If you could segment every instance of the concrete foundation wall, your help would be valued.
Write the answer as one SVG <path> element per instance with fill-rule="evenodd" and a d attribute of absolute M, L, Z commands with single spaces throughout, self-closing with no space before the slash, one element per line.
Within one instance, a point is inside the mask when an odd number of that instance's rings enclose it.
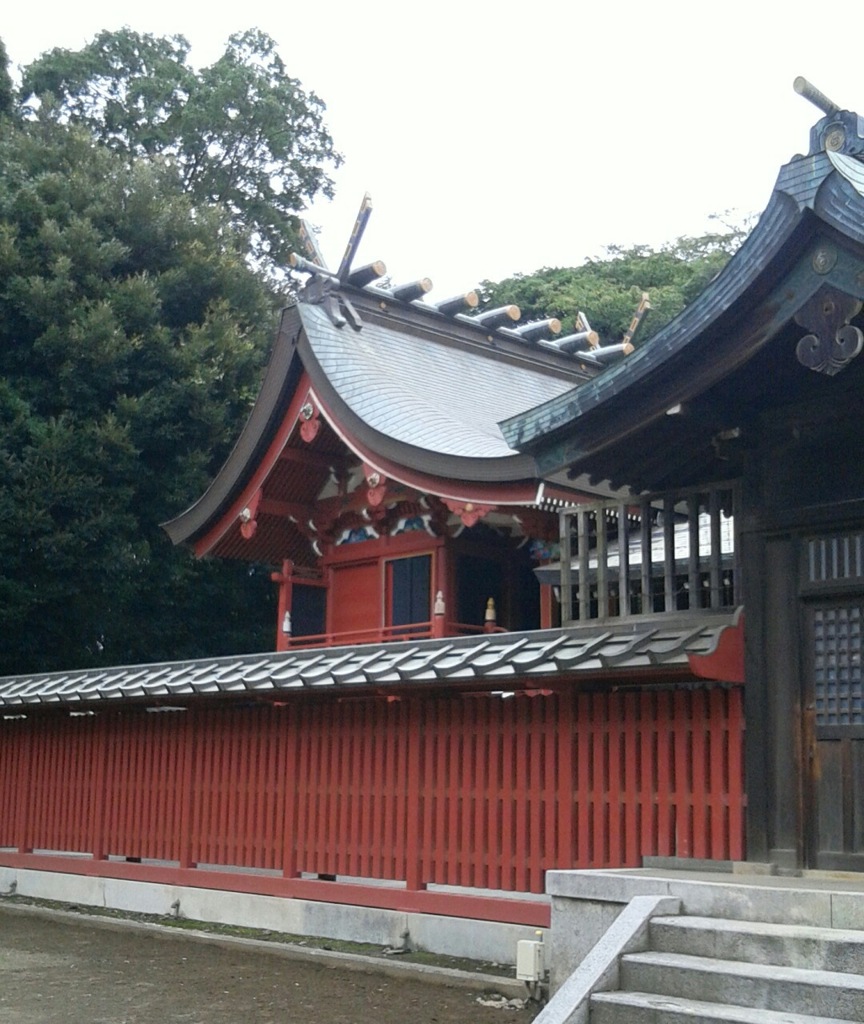
<path fill-rule="evenodd" d="M 198 888 L 52 872 L 0 867 L 0 891 L 7 892 L 14 881 L 18 895 L 148 914 L 172 915 L 172 904 L 179 900 L 179 914 L 191 920 L 282 932 L 302 936 L 315 936 L 399 947 L 406 929 L 412 946 L 433 952 L 506 964 L 515 963 L 517 940 L 535 938 L 534 927 L 458 918 Z"/>

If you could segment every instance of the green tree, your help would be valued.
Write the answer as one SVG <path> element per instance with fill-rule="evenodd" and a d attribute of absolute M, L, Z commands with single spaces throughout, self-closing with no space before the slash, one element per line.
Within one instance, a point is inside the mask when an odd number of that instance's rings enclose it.
<path fill-rule="evenodd" d="M 272 588 L 263 569 L 195 561 L 188 552 L 174 550 L 157 526 L 198 496 L 224 459 L 254 397 L 272 332 L 276 297 L 246 261 L 246 238 L 217 206 L 196 206 L 163 162 L 129 158 L 93 141 L 88 132 L 47 117 L 24 123 L 0 119 L 0 673 L 154 660 L 272 647 Z"/>
<path fill-rule="evenodd" d="M 0 39 L 0 116 L 11 114 L 13 107 L 13 97 L 14 93 L 12 80 L 9 70 L 9 60 L 5 45 Z"/>
<path fill-rule="evenodd" d="M 275 272 L 286 265 L 288 253 L 296 246 L 296 215 L 318 194 L 333 195 L 328 169 L 342 162 L 323 121 L 325 106 L 314 93 L 303 91 L 300 82 L 289 76 L 271 37 L 255 29 L 232 35 L 222 56 L 212 65 L 196 72 L 188 63 L 189 44 L 182 36 L 158 37 L 126 29 L 101 33 L 82 50 L 53 49 L 24 69 L 21 96 L 29 109 L 58 122 L 84 126 L 94 138 L 129 158 L 160 156 L 175 168 L 186 191 L 200 204 L 216 205 L 229 212 L 233 224 L 249 232 L 251 250 L 261 266 Z"/>
<path fill-rule="evenodd" d="M 531 275 L 517 275 L 497 283 L 485 281 L 481 287 L 482 308 L 492 308 L 509 303 L 517 304 L 527 319 L 558 317 L 562 323 L 562 333 L 573 333 L 577 312 L 582 311 L 587 316 L 592 328 L 600 334 L 602 345 L 620 341 L 630 322 L 643 291 L 650 293 L 651 312 L 640 329 L 636 343 L 643 342 L 678 314 L 722 268 L 746 236 L 746 228 L 732 227 L 696 238 L 682 237 L 655 250 L 647 246 L 622 247 L 609 246 L 604 259 L 590 259 L 577 268 L 544 268 Z"/>

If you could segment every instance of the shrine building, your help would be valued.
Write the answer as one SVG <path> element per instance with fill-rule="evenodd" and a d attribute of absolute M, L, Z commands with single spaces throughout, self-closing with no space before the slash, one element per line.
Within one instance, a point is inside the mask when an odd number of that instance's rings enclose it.
<path fill-rule="evenodd" d="M 406 927 L 419 944 L 466 955 L 550 923 L 547 875 L 576 868 L 632 868 L 687 859 L 797 870 L 864 867 L 864 484 L 858 422 L 864 412 L 864 129 L 860 117 L 817 97 L 825 116 L 813 127 L 808 150 L 781 170 L 756 229 L 704 293 L 648 342 L 637 341 L 645 301 L 623 339 L 597 339 L 586 318 L 525 323 L 514 306 L 479 312 L 473 293 L 435 303 L 427 281 L 393 284 L 380 263 L 353 267 L 368 203 L 339 268 L 328 268 L 311 240 L 293 266 L 300 277 L 296 301 L 283 312 L 261 391 L 237 444 L 205 494 L 164 527 L 195 554 L 271 565 L 279 597 L 272 650 L 226 657 L 0 679 L 0 883 L 55 892 L 60 881 L 80 901 L 175 893 L 186 914 L 208 913 L 200 893 L 239 893 L 306 934 L 358 933 L 395 944 Z M 436 931 L 442 921 L 486 922 L 460 950 Z"/>

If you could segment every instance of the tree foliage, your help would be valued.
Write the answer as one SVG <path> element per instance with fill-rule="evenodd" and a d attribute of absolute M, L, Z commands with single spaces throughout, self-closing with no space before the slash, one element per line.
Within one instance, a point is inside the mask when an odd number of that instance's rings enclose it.
<path fill-rule="evenodd" d="M 5 49 L 0 46 L 0 673 L 212 655 L 272 647 L 274 593 L 265 568 L 195 560 L 188 551 L 176 551 L 158 526 L 200 496 L 225 458 L 256 394 L 279 300 L 272 273 L 293 245 L 295 216 L 315 195 L 333 188 L 326 169 L 339 161 L 323 122 L 323 103 L 289 76 L 270 38 L 256 30 L 234 35 L 214 65 L 194 71 L 183 37 L 161 38 L 125 30 L 103 33 L 80 51 L 54 49 L 26 67 L 17 93 L 9 75 Z"/>
<path fill-rule="evenodd" d="M 265 572 L 215 563 L 196 563 L 188 552 L 174 550 L 157 525 L 197 498 L 224 459 L 256 392 L 275 314 L 274 295 L 246 261 L 246 241 L 217 206 L 196 207 L 168 167 L 95 145 L 86 131 L 47 118 L 30 122 L 0 121 L 0 673 L 138 661 L 270 647 L 272 589 Z"/>
<path fill-rule="evenodd" d="M 592 328 L 600 334 L 602 345 L 617 342 L 627 329 L 644 290 L 650 294 L 651 311 L 640 330 L 638 341 L 643 342 L 668 322 L 696 297 L 725 264 L 746 235 L 745 228 L 733 228 L 695 238 L 683 237 L 654 250 L 647 246 L 625 248 L 609 246 L 604 259 L 590 259 L 577 268 L 544 268 L 531 275 L 517 275 L 497 283 L 484 282 L 481 288 L 483 308 L 492 308 L 509 303 L 517 304 L 527 319 L 558 317 L 562 323 L 562 333 L 573 333 L 577 312 L 582 311 L 587 316 Z"/>
<path fill-rule="evenodd" d="M 12 80 L 9 70 L 9 60 L 5 45 L 0 39 L 0 117 L 11 113 L 13 106 L 13 97 L 14 93 Z"/>
<path fill-rule="evenodd" d="M 261 266 L 273 270 L 285 266 L 289 251 L 296 246 L 296 214 L 318 194 L 333 195 L 328 169 L 342 161 L 323 122 L 324 103 L 288 74 L 271 37 L 254 29 L 231 36 L 223 54 L 213 65 L 197 71 L 188 64 L 189 44 L 182 36 L 158 37 L 126 29 L 101 33 L 82 50 L 53 49 L 24 69 L 21 96 L 28 109 L 61 123 L 83 126 L 93 137 L 129 159 L 162 157 L 175 169 L 185 190 L 199 204 L 216 205 L 229 212 L 233 224 L 248 231 L 252 249 Z"/>

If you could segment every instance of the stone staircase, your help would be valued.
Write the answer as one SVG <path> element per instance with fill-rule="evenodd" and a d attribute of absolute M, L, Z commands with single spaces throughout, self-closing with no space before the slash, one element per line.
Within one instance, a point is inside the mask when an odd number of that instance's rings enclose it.
<path fill-rule="evenodd" d="M 620 960 L 619 991 L 595 992 L 590 999 L 590 1024 L 668 1024 L 694 1021 L 775 1024 L 834 1024 L 864 1021 L 864 931 L 826 927 L 682 915 L 654 917 L 649 924 L 647 951 L 625 953 Z"/>

